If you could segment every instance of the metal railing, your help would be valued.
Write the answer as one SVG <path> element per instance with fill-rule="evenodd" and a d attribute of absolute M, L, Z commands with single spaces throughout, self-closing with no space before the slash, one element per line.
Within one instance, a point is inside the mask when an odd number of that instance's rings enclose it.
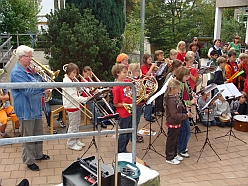
<path fill-rule="evenodd" d="M 40 83 L 32 82 L 33 83 L 28 82 L 26 83 L 0 83 L 0 89 L 13 89 L 36 88 L 45 88 L 68 87 L 102 87 L 125 86 L 130 86 L 132 89 L 132 128 L 123 129 L 119 129 L 117 133 L 132 133 L 132 163 L 136 162 L 136 126 L 136 89 L 134 85 L 130 82 L 86 82 L 88 83 L 82 82 L 67 83 L 61 82 L 38 82 Z M 92 132 L 85 132 L 71 133 L 51 135 L 47 135 L 33 136 L 13 138 L 4 139 L 4 138 L 0 139 L 0 146 L 11 144 L 12 144 L 41 141 L 56 140 L 61 139 L 76 138 L 88 136 L 97 136 L 99 132 L 95 131 L 90 131 Z M 101 131 L 101 135 L 113 134 L 116 132 L 112 130 L 103 130 L 105 131 Z"/>
<path fill-rule="evenodd" d="M 4 36 L 6 37 L 1 37 L 1 39 L 7 39 L 0 47 L 0 62 L 1 68 L 3 68 L 9 60 L 11 58 L 12 54 L 12 52 L 11 51 L 13 46 L 11 45 L 11 41 L 12 37 L 10 36 Z"/>

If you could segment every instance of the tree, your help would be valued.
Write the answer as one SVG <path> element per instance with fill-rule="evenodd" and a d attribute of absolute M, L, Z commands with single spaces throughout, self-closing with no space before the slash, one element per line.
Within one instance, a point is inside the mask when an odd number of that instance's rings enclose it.
<path fill-rule="evenodd" d="M 85 9 L 83 15 L 81 15 L 78 9 L 73 6 L 68 6 L 64 9 L 56 10 L 47 15 L 47 19 L 48 31 L 43 34 L 43 36 L 47 42 L 47 44 L 45 52 L 51 54 L 49 61 L 51 68 L 57 70 L 62 70 L 63 65 L 70 63 L 74 63 L 78 65 L 81 71 L 84 66 L 91 66 L 93 72 L 97 72 L 99 79 L 109 80 L 112 79 L 111 70 L 112 65 L 115 63 L 115 59 L 118 53 L 118 49 L 115 41 L 110 39 L 108 34 L 104 25 L 94 18 L 92 14 L 91 10 Z M 62 72 L 56 80 L 57 81 L 62 81 Z"/>
<path fill-rule="evenodd" d="M 73 4 L 78 8 L 79 8 L 81 14 L 83 14 L 84 10 L 84 9 L 89 8 L 87 9 L 92 9 L 92 14 L 96 16 L 94 17 L 105 25 L 111 39 L 115 38 L 119 39 L 122 34 L 123 34 L 125 26 L 125 19 L 123 9 L 124 5 L 124 1 L 122 0 L 94 0 L 83 0 L 85 1 L 79 0 L 66 0 L 66 1 L 69 5 Z"/>
<path fill-rule="evenodd" d="M 234 19 L 234 17 L 229 18 L 223 17 L 222 21 L 221 38 L 222 42 L 231 42 L 233 40 L 234 36 L 238 35 L 242 38 L 241 39 L 240 41 L 244 41 L 245 35 L 245 26 L 244 22 L 238 22 L 238 21 Z M 241 17 L 242 19 L 242 16 Z"/>
<path fill-rule="evenodd" d="M 194 36 L 208 36 L 212 35 L 213 31 L 214 23 L 214 8 L 215 4 L 214 0 L 165 0 L 149 0 L 146 5 L 146 19 L 145 26 L 149 32 L 145 35 L 149 36 L 149 42 L 157 46 L 157 48 L 161 49 L 168 53 L 170 49 L 175 48 L 177 44 L 181 39 L 187 42 L 190 42 Z"/>
<path fill-rule="evenodd" d="M 135 51 L 139 51 L 140 45 L 140 37 L 141 33 L 140 24 L 140 19 L 135 19 L 131 17 L 127 19 L 130 21 L 126 24 L 125 31 L 123 35 L 123 39 L 122 52 L 129 54 L 133 53 Z"/>
<path fill-rule="evenodd" d="M 30 32 L 35 33 L 37 32 L 37 26 L 38 22 L 37 15 L 39 11 L 39 5 L 37 1 L 29 0 L 0 0 L 0 12 L 2 19 L 0 23 L 0 32 L 3 33 L 10 33 L 12 34 L 17 32 L 18 30 L 18 33 L 22 33 L 29 34 Z M 21 38 L 23 41 L 28 40 L 31 38 L 29 36 L 25 38 L 23 37 Z"/>

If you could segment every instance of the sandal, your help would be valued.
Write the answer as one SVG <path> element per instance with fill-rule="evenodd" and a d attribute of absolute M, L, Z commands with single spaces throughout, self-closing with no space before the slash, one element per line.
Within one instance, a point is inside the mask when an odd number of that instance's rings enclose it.
<path fill-rule="evenodd" d="M 48 155 L 44 154 L 43 154 L 41 158 L 35 160 L 49 160 L 50 158 Z"/>

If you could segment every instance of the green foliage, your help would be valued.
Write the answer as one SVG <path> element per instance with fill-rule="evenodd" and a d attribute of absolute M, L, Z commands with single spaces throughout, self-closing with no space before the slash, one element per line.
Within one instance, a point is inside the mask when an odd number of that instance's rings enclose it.
<path fill-rule="evenodd" d="M 123 41 L 122 52 L 129 54 L 133 53 L 136 49 L 136 51 L 139 50 L 140 46 L 140 37 L 141 33 L 140 24 L 140 19 L 134 19 L 131 17 L 130 16 L 129 21 L 126 25 L 124 34 L 123 35 Z"/>
<path fill-rule="evenodd" d="M 167 1 L 161 0 L 151 0 L 146 5 L 146 28 L 148 29 L 148 33 L 146 35 L 150 37 L 149 41 L 157 46 L 157 48 L 161 49 L 168 53 L 170 49 L 175 48 L 177 44 L 181 39 L 187 42 L 191 42 L 194 36 L 209 36 L 213 34 L 214 22 L 214 8 L 215 4 L 214 0 L 210 0 L 211 2 L 204 0 L 176 0 L 178 1 L 172 0 Z"/>
<path fill-rule="evenodd" d="M 93 71 L 97 75 L 99 79 L 109 80 L 112 79 L 112 75 L 110 74 L 112 65 L 115 63 L 115 59 L 118 53 L 118 49 L 116 46 L 116 42 L 110 39 L 105 27 L 99 21 L 95 19 L 90 10 L 85 9 L 82 17 L 77 8 L 68 6 L 64 9 L 57 10 L 50 14 L 46 16 L 47 18 L 48 31 L 43 33 L 43 37 L 47 44 L 45 52 L 50 55 L 49 63 L 52 69 L 57 70 L 61 70 L 60 76 L 55 81 L 62 81 L 63 75 L 63 65 L 70 63 L 74 63 L 78 65 L 81 72 L 83 67 L 87 65 L 91 67 Z"/>
<path fill-rule="evenodd" d="M 0 6 L 1 4 L 0 12 L 2 19 L 0 23 L 0 33 L 7 33 L 16 34 L 16 32 L 21 33 L 29 34 L 30 33 L 36 33 L 37 31 L 37 25 L 38 21 L 37 19 L 37 15 L 39 11 L 39 5 L 36 1 L 30 0 L 0 0 Z M 21 39 L 20 43 L 23 44 L 26 40 L 26 42 L 30 43 L 30 37 L 28 36 L 27 37 L 23 37 L 19 38 Z M 12 39 L 15 40 L 15 38 Z"/>
<path fill-rule="evenodd" d="M 234 36 L 239 35 L 241 38 L 240 42 L 244 41 L 245 37 L 245 26 L 244 22 L 239 22 L 232 17 L 223 17 L 222 22 L 221 36 L 222 42 L 231 42 L 233 40 Z M 242 19 L 243 16 L 241 16 L 241 21 Z"/>
<path fill-rule="evenodd" d="M 2 7 L 1 9 L 1 13 L 2 13 L 4 18 L 3 19 L 2 23 L 0 23 L 0 27 L 2 32 L 7 32 L 14 33 L 17 31 L 20 33 L 26 33 L 31 31 L 36 33 L 37 29 L 37 22 L 38 24 L 37 15 L 39 10 L 38 9 L 38 5 L 32 0 L 1 0 Z"/>
<path fill-rule="evenodd" d="M 113 39 L 114 38 L 119 39 L 122 34 L 123 34 L 125 26 L 125 19 L 123 9 L 124 4 L 123 0 L 83 0 L 85 1 L 79 0 L 66 0 L 66 1 L 69 5 L 73 4 L 78 8 L 79 8 L 81 14 L 83 14 L 85 9 L 87 8 L 92 9 L 92 14 L 95 15 L 95 18 L 104 24 L 109 34 L 109 37 Z"/>

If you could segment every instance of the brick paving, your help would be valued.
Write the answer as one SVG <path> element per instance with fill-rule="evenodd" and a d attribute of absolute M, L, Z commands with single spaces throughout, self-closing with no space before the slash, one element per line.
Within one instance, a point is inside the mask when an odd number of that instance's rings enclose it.
<path fill-rule="evenodd" d="M 230 128 L 220 128 L 216 126 L 211 126 L 209 132 L 209 139 L 212 146 L 221 159 L 221 161 L 207 143 L 198 162 L 197 161 L 200 154 L 200 150 L 203 146 L 206 136 L 206 132 L 195 134 L 192 133 L 188 146 L 190 158 L 184 159 L 180 165 L 170 165 L 165 162 L 165 158 L 151 150 L 148 151 L 143 160 L 153 169 L 159 172 L 160 176 L 160 186 L 197 186 L 234 185 L 243 186 L 248 185 L 248 145 L 240 141 L 232 136 L 228 136 L 216 139 L 215 138 L 226 134 Z M 32 186 L 51 186 L 62 183 L 62 171 L 72 163 L 77 157 L 81 157 L 90 144 L 92 137 L 85 137 L 81 140 L 86 143 L 86 147 L 81 151 L 72 151 L 66 147 L 66 140 L 61 140 L 43 141 L 44 153 L 50 154 L 51 159 L 46 161 L 39 161 L 35 162 L 42 168 L 39 172 L 34 172 L 30 170 L 22 163 L 21 154 L 21 144 L 17 144 L 0 146 L 0 178 L 3 186 L 13 186 L 18 184 L 23 178 L 27 178 Z M 114 156 L 114 137 L 111 135 L 101 137 L 101 154 L 105 163 L 109 165 L 112 163 Z M 162 133 L 153 144 L 155 150 L 164 155 L 166 138 Z M 142 158 L 148 145 L 149 137 L 144 136 L 145 143 L 137 143 L 137 157 Z M 248 133 L 234 130 L 236 137 L 248 142 Z M 93 156 L 97 156 L 96 150 L 93 145 L 84 157 Z M 159 131 L 160 118 L 158 121 L 152 124 L 152 129 Z M 11 122 L 8 122 L 7 134 L 13 136 L 13 131 L 11 127 Z M 148 124 L 142 116 L 139 128 Z M 54 124 L 59 133 L 64 133 L 66 130 L 59 128 L 59 124 Z M 44 133 L 47 134 L 49 133 L 44 116 Z M 83 126 L 81 131 L 90 131 L 91 127 L 87 127 Z M 207 130 L 203 125 L 199 124 L 201 131 Z M 131 152 L 131 145 L 130 143 L 127 150 Z M 156 136 L 151 137 L 154 140 Z M 168 130 L 164 127 L 165 132 Z M 108 125 L 108 129 L 112 128 Z"/>
<path fill-rule="evenodd" d="M 200 154 L 200 150 L 205 142 L 206 132 L 196 134 L 198 139 L 192 133 L 188 146 L 190 158 L 184 159 L 180 165 L 170 165 L 165 162 L 165 158 L 151 150 L 148 151 L 143 160 L 153 169 L 159 172 L 161 186 L 172 185 L 185 186 L 204 185 L 247 185 L 248 181 L 248 146 L 230 135 L 230 141 L 228 136 L 216 139 L 215 138 L 226 134 L 229 130 L 229 128 L 210 127 L 209 136 L 210 142 L 213 148 L 221 159 L 220 161 L 208 144 L 206 145 L 198 162 L 197 161 Z M 47 161 L 39 161 L 35 162 L 40 166 L 41 171 L 37 172 L 33 172 L 26 167 L 22 162 L 21 157 L 21 144 L 17 144 L 2 146 L 0 148 L 1 159 L 0 162 L 0 176 L 3 181 L 3 186 L 11 185 L 15 185 L 20 182 L 23 178 L 27 178 L 33 186 L 50 186 L 58 184 L 62 182 L 62 171 L 72 163 L 77 157 L 81 157 L 91 142 L 92 137 L 86 137 L 81 140 L 86 143 L 86 148 L 79 152 L 70 150 L 66 146 L 66 140 L 43 141 L 44 152 L 50 155 L 51 159 Z M 114 157 L 114 138 L 110 135 L 101 137 L 101 154 L 105 163 L 110 165 Z M 164 155 L 166 138 L 162 133 L 153 144 L 155 150 Z M 149 136 L 144 136 L 145 143 L 137 143 L 137 157 L 142 158 L 146 151 L 142 149 L 148 148 Z M 247 133 L 234 130 L 234 134 L 239 138 L 248 142 L 248 137 Z M 97 157 L 96 148 L 92 146 L 84 157 L 92 156 L 93 155 Z M 159 131 L 159 126 L 156 122 L 152 124 L 152 129 Z M 10 122 L 6 131 L 13 136 L 13 132 L 11 128 Z M 47 135 L 49 131 L 45 125 L 45 117 L 44 119 L 44 133 Z M 61 134 L 64 130 L 55 125 L 55 127 Z M 139 127 L 146 125 L 143 117 Z M 205 127 L 199 123 L 200 130 L 204 131 Z M 130 143 L 127 150 L 131 152 L 131 145 Z M 90 129 L 84 129 L 83 131 L 90 131 Z M 151 138 L 155 139 L 156 135 Z"/>

